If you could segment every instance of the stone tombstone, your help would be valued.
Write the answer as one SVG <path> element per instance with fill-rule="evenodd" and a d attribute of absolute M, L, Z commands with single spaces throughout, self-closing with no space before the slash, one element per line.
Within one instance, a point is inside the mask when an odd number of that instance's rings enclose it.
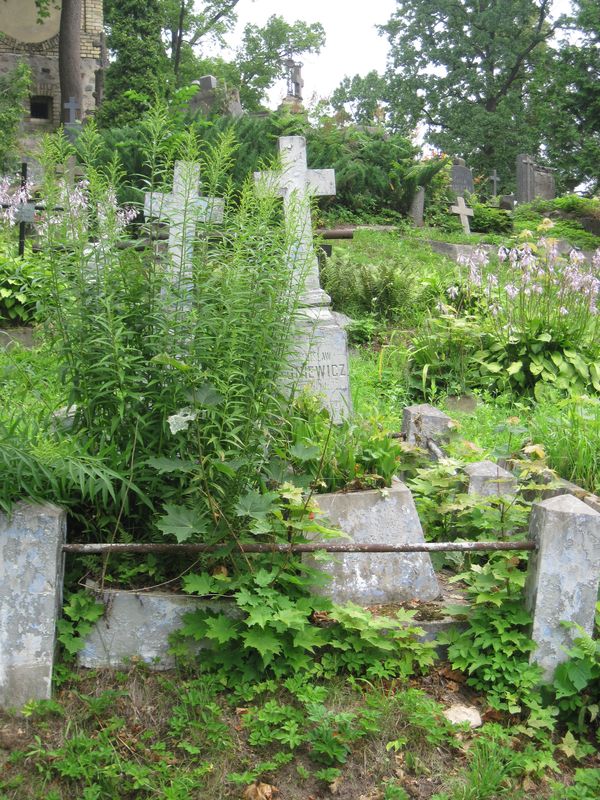
<path fill-rule="evenodd" d="M 200 186 L 200 165 L 191 162 L 177 161 L 174 168 L 173 188 L 170 193 L 152 191 L 145 194 L 144 214 L 147 219 L 157 219 L 169 223 L 169 236 L 168 247 L 174 281 L 179 284 L 179 290 L 188 294 L 188 299 L 181 302 L 184 308 L 190 308 L 193 289 L 193 248 L 198 224 L 210 222 L 217 223 L 222 222 L 224 211 L 224 200 L 217 198 L 199 196 Z"/>
<path fill-rule="evenodd" d="M 330 309 L 330 299 L 320 286 L 318 261 L 313 241 L 313 230 L 309 197 L 335 194 L 335 173 L 329 169 L 310 170 L 307 165 L 306 140 L 299 136 L 279 137 L 281 171 L 258 173 L 254 175 L 258 191 L 283 197 L 285 217 L 293 244 L 288 256 L 297 281 L 302 283 L 301 309 L 296 319 L 288 372 L 285 380 L 286 390 L 294 392 L 305 387 L 321 398 L 335 421 L 339 422 L 348 416 L 351 410 L 351 401 L 348 366 L 347 338 L 345 332 L 337 323 Z"/>
<path fill-rule="evenodd" d="M 51 683 L 56 641 L 56 623 L 62 602 L 63 558 L 62 547 L 66 539 L 66 513 L 52 505 L 34 505 L 20 503 L 14 508 L 10 517 L 0 513 L 0 708 L 14 708 L 18 710 L 29 700 L 49 699 L 51 695 Z"/>
<path fill-rule="evenodd" d="M 354 602 L 362 605 L 395 603 L 413 600 L 432 601 L 440 595 L 440 588 L 428 553 L 333 553 L 326 562 L 316 560 L 310 556 L 304 556 L 303 561 L 328 573 L 332 579 L 315 589 L 316 593 L 329 597 L 336 603 Z M 377 490 L 319 495 L 315 498 L 328 523 L 340 528 L 354 544 L 419 544 L 424 542 L 424 536 L 412 495 L 407 486 L 397 479 L 393 479 L 391 488 L 383 491 Z M 328 543 L 337 544 L 337 539 L 328 539 Z M 340 543 L 348 542 L 341 538 Z"/>
<path fill-rule="evenodd" d="M 419 186 L 414 196 L 408 213 L 410 218 L 416 227 L 423 227 L 424 223 L 424 211 L 425 189 Z"/>
<path fill-rule="evenodd" d="M 204 114 L 209 114 L 216 111 L 237 118 L 244 114 L 240 101 L 239 90 L 228 88 L 224 82 L 220 83 L 217 78 L 211 75 L 205 75 L 191 83 L 199 87 L 197 93 L 189 100 L 188 107 L 191 113 L 199 111 Z"/>
<path fill-rule="evenodd" d="M 451 170 L 451 190 L 458 196 L 463 196 L 467 193 L 474 193 L 474 184 L 472 172 L 466 165 L 464 160 L 460 158 L 455 158 Z"/>
<path fill-rule="evenodd" d="M 524 203 L 530 202 L 537 197 L 549 200 L 554 199 L 556 195 L 554 172 L 549 168 L 538 165 L 532 157 L 526 154 L 520 154 L 517 158 L 517 202 Z"/>

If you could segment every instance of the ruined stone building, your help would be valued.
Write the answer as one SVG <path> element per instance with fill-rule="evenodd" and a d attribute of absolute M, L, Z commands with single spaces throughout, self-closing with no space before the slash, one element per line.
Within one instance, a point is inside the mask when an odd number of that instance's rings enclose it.
<path fill-rule="evenodd" d="M 59 126 L 61 117 L 61 102 L 58 63 L 58 53 L 60 10 L 60 2 L 50 2 L 49 16 L 40 23 L 37 19 L 35 0 L 0 0 L 0 73 L 4 74 L 14 68 L 18 61 L 26 60 L 32 71 L 32 91 L 29 104 L 29 114 L 25 119 L 25 131 L 47 130 Z M 96 86 L 97 74 L 101 68 L 103 55 L 103 0 L 82 0 L 81 31 L 82 118 L 96 107 Z"/>

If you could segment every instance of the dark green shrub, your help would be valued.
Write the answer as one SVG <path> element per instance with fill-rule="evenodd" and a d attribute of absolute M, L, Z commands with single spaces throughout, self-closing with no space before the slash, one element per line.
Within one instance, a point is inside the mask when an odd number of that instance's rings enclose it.
<path fill-rule="evenodd" d="M 473 203 L 472 207 L 474 212 L 471 224 L 472 230 L 484 233 L 511 233 L 513 228 L 511 216 L 507 211 L 499 208 L 483 204 Z"/>

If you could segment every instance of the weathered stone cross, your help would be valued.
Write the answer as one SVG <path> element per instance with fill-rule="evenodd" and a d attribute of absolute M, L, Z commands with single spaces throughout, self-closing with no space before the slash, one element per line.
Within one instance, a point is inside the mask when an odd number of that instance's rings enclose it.
<path fill-rule="evenodd" d="M 281 172 L 254 173 L 255 180 L 260 190 L 283 197 L 285 218 L 290 228 L 295 246 L 292 256 L 298 265 L 298 271 L 306 272 L 305 289 L 302 299 L 305 304 L 310 306 L 329 305 L 330 299 L 320 286 L 318 263 L 313 244 L 313 233 L 310 204 L 309 200 L 310 196 L 321 196 L 336 195 L 335 171 L 331 169 L 307 169 L 306 140 L 300 136 L 279 137 Z"/>
<path fill-rule="evenodd" d="M 285 218 L 291 244 L 288 254 L 290 267 L 297 285 L 303 283 L 302 306 L 296 317 L 290 351 L 288 378 L 284 380 L 284 390 L 293 392 L 305 387 L 318 395 L 329 410 L 335 422 L 340 422 L 350 414 L 352 406 L 349 382 L 347 343 L 345 331 L 336 323 L 329 307 L 330 297 L 320 288 L 318 263 L 313 244 L 313 232 L 309 196 L 335 195 L 335 172 L 331 169 L 308 169 L 305 138 L 297 136 L 279 137 L 281 172 L 254 173 L 259 193 L 283 197 Z"/>
<path fill-rule="evenodd" d="M 465 233 L 470 235 L 469 217 L 472 217 L 474 213 L 472 209 L 468 208 L 465 204 L 464 198 L 460 195 L 457 199 L 457 205 L 453 205 L 451 208 L 451 212 L 458 215 L 462 224 Z"/>
<path fill-rule="evenodd" d="M 71 96 L 68 102 L 64 103 L 64 108 L 69 114 L 69 119 L 66 121 L 70 124 L 74 124 L 77 120 L 77 113 L 80 109 L 80 106 L 75 97 Z"/>
<path fill-rule="evenodd" d="M 169 235 L 168 246 L 173 274 L 179 289 L 189 291 L 191 297 L 193 286 L 192 268 L 193 248 L 197 225 L 202 222 L 222 223 L 225 203 L 222 199 L 199 196 L 200 180 L 200 166 L 196 163 L 177 161 L 174 168 L 173 188 L 171 193 L 146 192 L 144 212 L 146 218 L 155 218 L 169 223 Z"/>
<path fill-rule="evenodd" d="M 492 175 L 488 177 L 490 178 L 488 179 L 492 182 L 493 188 L 493 196 L 497 196 L 498 192 L 499 176 L 497 176 L 497 172 L 494 168 Z"/>

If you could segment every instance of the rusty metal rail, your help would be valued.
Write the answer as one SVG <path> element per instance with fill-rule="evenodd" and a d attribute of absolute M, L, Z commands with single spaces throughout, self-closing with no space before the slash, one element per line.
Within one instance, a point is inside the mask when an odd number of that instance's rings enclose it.
<path fill-rule="evenodd" d="M 322 543 L 303 543 L 299 544 L 269 543 L 242 544 L 236 547 L 236 551 L 248 554 L 273 553 L 311 553 L 315 552 L 342 553 L 403 553 L 436 552 L 531 551 L 537 549 L 536 543 L 530 540 L 520 541 L 448 542 L 429 542 L 392 545 L 388 544 Z M 164 543 L 102 543 L 94 544 L 73 543 L 63 545 L 63 551 L 67 553 L 84 554 L 127 553 L 187 553 L 213 553 L 222 551 L 224 545 L 194 543 L 186 544 Z"/>

